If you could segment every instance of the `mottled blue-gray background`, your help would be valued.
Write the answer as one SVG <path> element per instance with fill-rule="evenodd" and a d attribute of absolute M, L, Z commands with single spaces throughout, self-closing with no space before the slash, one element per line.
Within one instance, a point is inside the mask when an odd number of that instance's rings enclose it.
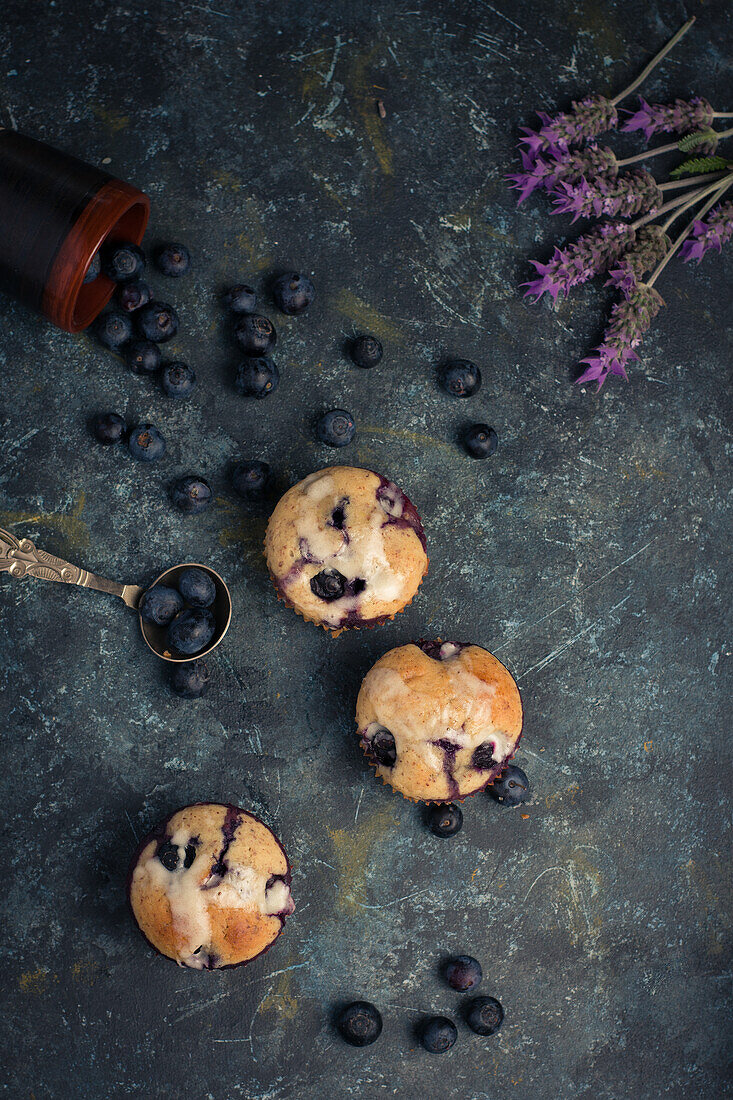
<path fill-rule="evenodd" d="M 252 1100 L 447 1096 L 459 1100 L 724 1096 L 730 983 L 729 676 L 731 256 L 708 256 L 698 270 L 675 261 L 657 284 L 668 305 L 650 331 L 628 385 L 612 380 L 600 396 L 572 387 L 576 362 L 597 342 L 611 297 L 595 285 L 553 310 L 524 303 L 517 285 L 571 228 L 538 197 L 517 211 L 504 183 L 520 124 L 589 90 L 617 92 L 693 10 L 698 24 L 643 89 L 653 101 L 696 92 L 730 111 L 731 7 L 725 3 L 399 0 L 305 3 L 4 0 L 0 28 L 0 120 L 134 181 L 152 198 L 150 240 L 183 239 L 196 257 L 190 278 L 156 286 L 179 306 L 183 326 L 170 351 L 192 363 L 201 382 L 191 402 L 176 405 L 85 336 L 68 337 L 4 299 L 0 305 L 0 524 L 106 576 L 145 583 L 177 560 L 207 560 L 231 583 L 235 613 L 209 697 L 192 704 L 173 697 L 123 604 L 88 591 L 0 577 L 5 977 L 9 987 L 5 1092 L 14 1098 Z M 438 841 L 423 829 L 420 810 L 374 782 L 352 739 L 353 702 L 362 675 L 387 647 L 431 634 L 475 640 L 495 651 L 519 679 L 527 715 L 520 757 L 535 786 L 525 817 L 479 796 L 465 805 L 465 828 L 454 841 Z M 238 455 L 270 460 L 280 488 L 337 459 L 373 467 L 400 482 L 419 507 L 428 533 L 432 568 L 415 603 L 393 625 L 332 639 L 275 602 L 260 551 L 267 510 L 247 508 L 228 491 L 224 469 Z M 148 949 L 126 911 L 123 877 L 136 840 L 166 812 L 195 799 L 224 799 L 252 808 L 277 829 L 293 861 L 296 913 L 273 951 L 243 970 L 200 974 L 180 970 Z M 235 279 L 257 283 L 290 264 L 313 275 L 319 298 L 304 318 L 275 317 L 282 384 L 271 400 L 249 403 L 232 392 L 233 353 L 215 291 Z M 449 950 L 476 954 L 507 1015 L 500 1035 L 483 1041 L 462 1027 L 456 1047 L 440 1060 L 420 1051 L 412 1030 L 423 1012 L 455 1013 L 461 998 L 442 985 L 437 966 Z M 169 440 L 166 460 L 149 469 L 89 440 L 86 419 L 106 408 L 157 423 Z M 356 995 L 376 1001 L 386 1018 L 381 1041 L 362 1052 L 345 1047 L 328 1026 L 332 1006 Z M 485 383 L 471 404 L 452 401 L 435 387 L 434 365 L 447 353 L 476 359 Z M 217 499 L 206 515 L 184 518 L 166 502 L 169 479 L 189 470 L 210 478 Z M 347 405 L 359 423 L 356 442 L 339 456 L 313 442 L 312 418 L 331 405 Z M 500 451 L 489 463 L 472 463 L 455 444 L 459 428 L 485 418 L 499 431 Z M 387 354 L 376 371 L 357 371 L 341 353 L 346 336 L 367 329 L 382 338 Z M 611 136 L 616 149 L 638 150 L 642 143 Z"/>

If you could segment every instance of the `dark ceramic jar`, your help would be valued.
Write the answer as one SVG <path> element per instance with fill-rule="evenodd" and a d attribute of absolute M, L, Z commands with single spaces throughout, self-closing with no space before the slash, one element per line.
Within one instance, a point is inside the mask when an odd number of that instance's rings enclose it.
<path fill-rule="evenodd" d="M 149 216 L 149 200 L 143 192 L 99 169 L 36 140 L 13 131 L 0 129 L 0 289 L 36 310 L 65 331 L 77 332 L 87 327 L 109 301 L 115 285 L 102 274 L 84 284 L 84 276 L 96 252 L 105 241 L 123 240 L 141 244 Z"/>

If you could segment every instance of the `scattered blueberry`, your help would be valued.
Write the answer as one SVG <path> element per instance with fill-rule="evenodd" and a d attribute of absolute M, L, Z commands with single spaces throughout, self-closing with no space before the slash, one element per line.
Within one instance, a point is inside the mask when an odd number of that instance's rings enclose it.
<path fill-rule="evenodd" d="M 235 337 L 245 354 L 253 356 L 264 356 L 274 347 L 277 338 L 274 327 L 267 317 L 257 314 L 248 314 L 241 317 L 235 325 Z"/>
<path fill-rule="evenodd" d="M 178 315 L 173 307 L 165 303 L 154 301 L 141 308 L 136 314 L 139 329 L 144 339 L 158 343 L 167 341 L 174 337 L 178 330 L 179 324 Z"/>
<path fill-rule="evenodd" d="M 463 821 L 463 814 L 461 808 L 453 803 L 430 806 L 427 812 L 427 821 L 428 827 L 433 834 L 442 838 L 447 838 L 456 835 L 462 827 Z"/>
<path fill-rule="evenodd" d="M 140 600 L 138 609 L 144 622 L 160 626 L 167 626 L 184 607 L 184 600 L 180 593 L 174 588 L 164 585 L 156 585 L 144 593 Z"/>
<path fill-rule="evenodd" d="M 196 607 L 211 607 L 216 597 L 216 584 L 210 575 L 202 569 L 194 567 L 189 567 L 180 574 L 178 581 L 178 590 L 189 604 Z"/>
<path fill-rule="evenodd" d="M 347 582 L 346 578 L 336 569 L 326 569 L 311 577 L 310 587 L 314 595 L 328 603 L 343 597 Z"/>
<path fill-rule="evenodd" d="M 506 806 L 513 807 L 525 802 L 529 798 L 530 790 L 530 784 L 527 776 L 523 770 L 517 766 L 509 764 L 504 770 L 494 781 L 492 785 L 488 787 L 488 791 L 495 800 Z"/>
<path fill-rule="evenodd" d="M 240 394 L 260 399 L 266 397 L 277 388 L 280 378 L 279 371 L 273 360 L 267 357 L 247 358 L 238 365 L 235 383 L 235 387 Z"/>
<path fill-rule="evenodd" d="M 256 308 L 256 292 L 251 286 L 244 284 L 239 284 L 232 287 L 222 295 L 222 301 L 224 306 L 232 312 L 239 314 L 253 313 Z"/>
<path fill-rule="evenodd" d="M 455 991 L 466 992 L 474 989 L 480 984 L 482 977 L 482 969 L 477 959 L 467 955 L 460 955 L 450 959 L 445 968 L 445 976 L 448 983 Z"/>
<path fill-rule="evenodd" d="M 170 624 L 167 631 L 167 640 L 170 647 L 183 654 L 192 655 L 198 653 L 208 645 L 214 635 L 215 629 L 215 622 L 214 617 L 210 610 L 202 608 L 189 608 L 180 612 Z"/>
<path fill-rule="evenodd" d="M 108 349 L 115 351 L 121 348 L 132 336 L 132 323 L 128 315 L 120 311 L 112 309 L 101 314 L 95 323 L 94 330 L 99 342 Z"/>
<path fill-rule="evenodd" d="M 145 340 L 133 340 L 125 349 L 125 360 L 129 368 L 136 374 L 152 374 L 159 369 L 161 362 L 161 352 L 156 343 Z"/>
<path fill-rule="evenodd" d="M 353 439 L 355 432 L 355 423 L 350 413 L 342 409 L 334 409 L 325 413 L 319 420 L 317 426 L 317 436 L 320 441 L 334 447 L 341 447 L 349 444 Z"/>
<path fill-rule="evenodd" d="M 125 420 L 118 414 L 111 412 L 109 413 L 99 413 L 94 416 L 91 423 L 92 432 L 97 441 L 106 445 L 110 445 L 119 442 L 124 436 L 126 429 Z"/>
<path fill-rule="evenodd" d="M 468 1004 L 466 1014 L 466 1021 L 469 1027 L 476 1033 L 483 1036 L 491 1036 L 500 1029 L 504 1016 L 504 1011 L 500 1002 L 492 997 L 478 997 Z"/>
<path fill-rule="evenodd" d="M 477 392 L 481 384 L 481 376 L 479 368 L 472 362 L 462 359 L 457 359 L 445 363 L 440 370 L 440 383 L 443 389 L 452 396 L 461 398 L 468 397 Z"/>
<path fill-rule="evenodd" d="M 125 313 L 131 313 L 149 303 L 151 299 L 151 292 L 149 286 L 144 282 L 140 280 L 134 280 L 120 285 L 117 294 L 117 300 L 120 307 Z"/>
<path fill-rule="evenodd" d="M 432 1053 L 442 1053 L 447 1051 L 455 1044 L 457 1037 L 457 1028 L 451 1020 L 442 1016 L 434 1016 L 428 1018 L 423 1024 L 421 1030 L 421 1041 L 425 1050 Z"/>
<path fill-rule="evenodd" d="M 198 698 L 204 695 L 209 689 L 211 678 L 211 672 L 205 660 L 195 660 L 188 662 L 184 662 L 174 665 L 170 678 L 170 685 L 173 692 L 183 698 Z"/>
<path fill-rule="evenodd" d="M 86 284 L 94 281 L 99 276 L 101 269 L 101 260 L 99 252 L 98 250 L 93 256 L 88 266 L 82 282 Z"/>
<path fill-rule="evenodd" d="M 196 375 L 192 368 L 183 362 L 169 362 L 163 368 L 161 374 L 161 385 L 163 390 L 168 396 L 181 399 L 189 397 L 196 385 Z"/>
<path fill-rule="evenodd" d="M 183 513 L 194 514 L 202 512 L 209 506 L 212 496 L 210 485 L 205 479 L 188 475 L 180 478 L 173 482 L 170 489 L 171 500 Z"/>
<path fill-rule="evenodd" d="M 345 1041 L 354 1046 L 361 1047 L 369 1045 L 376 1041 L 382 1030 L 382 1017 L 377 1008 L 369 1002 L 363 1001 L 357 1001 L 345 1006 L 338 1014 L 336 1020 L 336 1025 L 341 1035 Z"/>
<path fill-rule="evenodd" d="M 352 341 L 350 348 L 350 352 L 352 360 L 356 365 L 362 368 L 371 368 L 377 365 L 381 361 L 383 354 L 383 349 L 381 343 L 374 337 L 370 335 L 361 335 Z"/>
<path fill-rule="evenodd" d="M 311 281 L 306 277 L 294 272 L 290 272 L 278 277 L 273 286 L 273 295 L 276 306 L 284 313 L 290 315 L 297 315 L 305 311 L 311 303 L 315 295 L 315 290 Z"/>
<path fill-rule="evenodd" d="M 238 462 L 232 469 L 230 477 L 233 488 L 242 496 L 249 499 L 253 499 L 262 496 L 269 479 L 270 468 L 269 464 L 255 460 Z"/>
<path fill-rule="evenodd" d="M 179 277 L 184 275 L 189 271 L 191 264 L 190 252 L 184 245 L 176 243 L 169 243 L 159 248 L 155 254 L 156 265 L 163 275 L 171 277 Z"/>
<path fill-rule="evenodd" d="M 465 449 L 470 456 L 477 459 L 486 458 L 494 454 L 498 446 L 498 436 L 494 429 L 484 424 L 474 424 L 465 431 L 463 438 L 463 442 Z"/>
<path fill-rule="evenodd" d="M 145 267 L 145 255 L 140 247 L 130 242 L 118 242 L 104 246 L 102 254 L 102 270 L 107 277 L 116 282 L 124 282 L 136 279 L 141 275 Z"/>
<path fill-rule="evenodd" d="M 150 462 L 160 458 L 165 454 L 166 448 L 165 439 L 157 428 L 150 424 L 144 423 L 133 428 L 128 439 L 128 447 L 132 456 L 142 461 Z"/>
<path fill-rule="evenodd" d="M 396 744 L 394 736 L 386 727 L 380 726 L 373 735 L 369 743 L 369 747 L 372 755 L 380 765 L 391 768 L 396 763 Z"/>

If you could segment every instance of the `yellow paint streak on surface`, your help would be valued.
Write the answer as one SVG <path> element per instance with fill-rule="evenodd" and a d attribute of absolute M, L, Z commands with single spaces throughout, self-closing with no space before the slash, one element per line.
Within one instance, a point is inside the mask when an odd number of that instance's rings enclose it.
<path fill-rule="evenodd" d="M 712 856 L 706 863 L 705 868 L 691 858 L 682 868 L 686 873 L 697 904 L 705 910 L 707 951 L 710 956 L 718 956 L 723 953 L 731 923 L 729 910 L 726 901 L 721 899 L 720 893 L 711 879 L 715 876 L 721 880 L 723 897 L 727 899 L 731 878 L 730 867 L 721 863 L 719 858 Z"/>
<path fill-rule="evenodd" d="M 406 335 L 400 325 L 382 314 L 376 309 L 350 291 L 344 289 L 337 294 L 333 300 L 333 306 L 337 312 L 353 322 L 357 326 L 375 335 L 386 342 L 403 345 L 406 341 Z"/>
<path fill-rule="evenodd" d="M 211 173 L 212 180 L 224 190 L 234 193 L 241 191 L 243 185 L 242 182 L 234 173 L 227 169 L 214 169 Z"/>
<path fill-rule="evenodd" d="M 291 980 L 291 974 L 287 972 L 280 975 L 276 984 L 262 1003 L 260 1010 L 260 1015 L 272 1011 L 276 1011 L 282 1020 L 291 1020 L 296 1017 L 298 1010 L 298 1002 L 292 991 Z"/>
<path fill-rule="evenodd" d="M 64 538 L 69 548 L 82 548 L 89 545 L 89 528 L 82 518 L 86 494 L 82 491 L 74 504 L 68 512 L 45 513 L 41 512 L 7 511 L 0 511 L 0 525 L 10 529 L 22 524 L 33 525 L 40 524 L 58 531 Z M 25 531 L 19 532 L 13 531 L 17 538 L 29 537 Z M 47 546 L 41 546 L 42 549 L 52 552 Z"/>
<path fill-rule="evenodd" d="M 360 820 L 359 826 L 337 829 L 326 828 L 332 841 L 338 868 L 338 884 L 336 892 L 336 905 L 339 910 L 353 915 L 363 911 L 366 894 L 366 871 L 373 850 L 378 841 L 383 840 L 398 824 L 391 810 L 386 807 L 370 817 Z"/>
<path fill-rule="evenodd" d="M 42 995 L 45 991 L 49 977 L 49 973 L 47 969 L 39 966 L 35 971 L 28 971 L 21 974 L 18 979 L 18 983 L 22 992 L 32 995 Z"/>
<path fill-rule="evenodd" d="M 117 133 L 129 127 L 130 123 L 130 117 L 115 110 L 98 105 L 92 107 L 95 117 L 99 119 L 107 130 L 111 133 Z"/>
<path fill-rule="evenodd" d="M 454 454 L 457 449 L 441 439 L 404 429 L 389 429 L 379 425 L 358 425 L 359 431 L 377 436 L 388 436 L 412 442 L 419 445 L 426 444 L 432 447 L 439 447 L 447 450 Z"/>
<path fill-rule="evenodd" d="M 78 961 L 71 967 L 71 974 L 72 980 L 80 984 L 92 986 L 97 978 L 98 965 L 92 961 Z"/>
<path fill-rule="evenodd" d="M 227 523 L 219 532 L 218 539 L 223 548 L 234 544 L 240 544 L 250 549 L 262 550 L 265 531 L 265 521 L 256 521 L 240 506 L 223 498 L 216 498 L 215 503 L 216 511 L 224 517 Z"/>

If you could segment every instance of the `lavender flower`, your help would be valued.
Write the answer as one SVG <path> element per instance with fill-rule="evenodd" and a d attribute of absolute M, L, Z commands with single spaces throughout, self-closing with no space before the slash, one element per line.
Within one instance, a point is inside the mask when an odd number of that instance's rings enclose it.
<path fill-rule="evenodd" d="M 520 151 L 524 172 L 511 174 L 506 177 L 520 193 L 517 205 L 521 204 L 534 190 L 541 187 L 549 190 L 561 181 L 577 183 L 584 177 L 592 178 L 599 174 L 615 176 L 618 170 L 616 157 L 612 150 L 606 147 L 590 146 L 587 149 L 573 152 L 566 150 L 558 156 L 545 159 L 538 156 L 535 160 L 523 150 Z"/>
<path fill-rule="evenodd" d="M 685 240 L 680 249 L 680 255 L 684 262 L 688 262 L 694 259 L 699 263 L 707 251 L 711 249 L 721 252 L 722 245 L 733 239 L 733 202 L 729 201 L 718 206 L 709 213 L 706 221 L 695 221 L 689 238 Z"/>
<path fill-rule="evenodd" d="M 571 146 L 583 144 L 587 140 L 591 140 L 607 130 L 616 128 L 618 121 L 618 113 L 612 102 L 604 96 L 594 95 L 579 101 L 572 101 L 572 111 L 559 113 L 552 117 L 543 112 L 538 112 L 542 126 L 538 132 L 524 128 L 524 137 L 520 140 L 527 145 L 531 156 L 536 157 L 542 152 L 558 157 Z"/>
<path fill-rule="evenodd" d="M 556 249 L 552 258 L 546 265 L 534 260 L 530 261 L 540 277 L 525 284 L 525 296 L 535 295 L 535 302 L 545 293 L 549 293 L 554 303 L 561 292 L 566 298 L 570 289 L 587 281 L 595 275 L 606 271 L 625 251 L 633 246 L 637 234 L 630 226 L 623 223 L 605 223 L 594 229 L 563 250 Z"/>
<path fill-rule="evenodd" d="M 598 217 L 603 215 L 627 217 L 643 212 L 650 212 L 662 204 L 662 193 L 653 177 L 647 171 L 637 170 L 617 177 L 601 176 L 590 182 L 584 178 L 575 185 L 561 180 L 554 191 L 556 209 L 553 213 L 574 213 L 573 222 L 579 217 Z"/>
<path fill-rule="evenodd" d="M 618 375 L 627 380 L 626 365 L 639 359 L 635 349 L 641 344 L 642 334 L 647 330 L 664 302 L 656 290 L 644 283 L 639 283 L 633 292 L 614 306 L 611 312 L 611 321 L 605 331 L 601 345 L 595 349 L 597 353 L 581 360 L 589 366 L 576 381 L 576 385 L 598 380 L 598 390 L 600 390 L 608 374 Z"/>
<path fill-rule="evenodd" d="M 641 108 L 630 117 L 621 128 L 624 133 L 643 129 L 647 142 L 655 133 L 666 132 L 675 132 L 681 134 L 711 126 L 714 118 L 714 110 L 707 101 L 699 97 L 694 97 L 688 101 L 678 99 L 672 105 L 649 104 L 640 96 Z"/>
<path fill-rule="evenodd" d="M 634 247 L 622 256 L 617 267 L 611 269 L 610 276 L 605 285 L 611 285 L 621 290 L 628 299 L 639 285 L 645 272 L 653 269 L 663 259 L 671 245 L 670 239 L 660 226 L 650 224 L 638 230 Z"/>

